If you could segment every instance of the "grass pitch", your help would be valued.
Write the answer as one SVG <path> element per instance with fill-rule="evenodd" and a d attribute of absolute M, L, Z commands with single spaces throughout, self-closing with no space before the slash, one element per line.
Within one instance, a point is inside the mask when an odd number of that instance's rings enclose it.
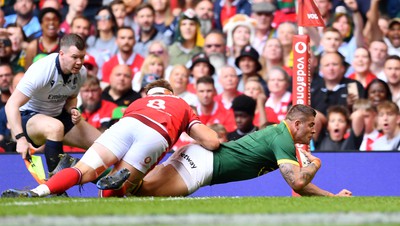
<path fill-rule="evenodd" d="M 96 198 L 21 198 L 16 199 L 8 198 L 0 198 L 0 225 L 94 225 L 237 225 L 244 225 L 248 226 L 255 225 L 400 225 L 400 197 L 354 197 L 350 198 L 330 197 L 303 197 L 299 198 L 285 197 L 212 197 L 208 198 L 111 198 L 104 199 Z"/>

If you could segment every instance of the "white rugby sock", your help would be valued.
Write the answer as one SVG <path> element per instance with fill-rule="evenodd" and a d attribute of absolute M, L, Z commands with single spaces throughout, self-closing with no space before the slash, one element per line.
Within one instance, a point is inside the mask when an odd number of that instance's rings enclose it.
<path fill-rule="evenodd" d="M 32 191 L 36 193 L 41 197 L 45 196 L 50 195 L 50 191 L 47 185 L 43 184 L 40 185 L 35 188 L 30 191 Z"/>

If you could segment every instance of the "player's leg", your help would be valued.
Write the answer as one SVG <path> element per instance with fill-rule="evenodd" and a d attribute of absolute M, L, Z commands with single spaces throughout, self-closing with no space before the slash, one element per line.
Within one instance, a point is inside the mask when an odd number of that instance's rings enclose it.
<path fill-rule="evenodd" d="M 83 120 L 80 121 L 80 122 L 71 128 L 71 130 L 66 133 L 64 139 L 64 144 L 66 144 L 70 146 L 82 148 L 86 150 L 87 149 L 88 149 L 101 134 L 101 132 L 94 127 L 90 125 L 90 124 Z"/>
<path fill-rule="evenodd" d="M 49 179 L 45 184 L 42 184 L 35 188 L 29 191 L 21 191 L 13 189 L 10 189 L 2 193 L 2 197 L 41 197 L 46 196 L 52 194 L 58 194 L 63 192 L 75 185 L 82 184 L 92 181 L 98 177 L 102 173 L 110 166 L 118 161 L 118 158 L 110 151 L 105 147 L 100 144 L 95 143 L 92 147 L 87 150 L 81 160 L 77 163 L 75 167 L 71 168 L 67 168 L 62 170 Z"/>
<path fill-rule="evenodd" d="M 64 127 L 62 122 L 55 118 L 46 115 L 40 114 L 35 114 L 33 115 L 27 114 L 22 116 L 22 126 L 25 127 L 25 131 L 28 137 L 27 136 L 28 141 L 32 143 L 33 146 L 38 147 L 45 144 L 44 149 L 45 157 L 49 172 L 53 171 L 56 167 L 60 159 L 59 155 L 63 153 L 62 142 L 64 135 Z"/>
<path fill-rule="evenodd" d="M 116 189 L 120 184 L 123 184 L 122 189 L 117 189 L 118 191 L 107 191 L 100 194 L 103 197 L 118 196 L 124 196 L 126 191 L 134 190 L 140 183 L 145 174 L 157 164 L 162 155 L 168 148 L 168 143 L 164 137 L 158 132 L 152 128 L 134 118 L 127 117 L 120 120 L 109 129 L 116 128 L 120 134 L 116 137 L 106 140 L 101 140 L 100 138 L 96 141 L 108 146 L 113 150 L 112 146 L 117 146 L 122 145 L 120 143 L 130 143 L 131 145 L 123 155 L 122 159 L 115 167 L 115 169 L 111 175 L 100 179 L 97 184 L 100 190 Z M 119 177 L 120 173 L 116 175 L 113 174 L 116 172 L 124 168 L 129 170 L 131 174 L 129 177 L 128 181 L 120 181 L 125 177 Z M 115 140 L 124 135 L 124 140 L 118 143 L 118 142 Z M 118 181 L 115 184 L 114 181 Z"/>

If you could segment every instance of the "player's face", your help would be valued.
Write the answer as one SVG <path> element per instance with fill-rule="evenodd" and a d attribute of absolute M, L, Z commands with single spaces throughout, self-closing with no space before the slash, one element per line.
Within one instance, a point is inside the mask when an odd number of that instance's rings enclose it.
<path fill-rule="evenodd" d="M 296 135 L 295 138 L 295 143 L 305 144 L 309 144 L 311 140 L 313 135 L 316 131 L 315 130 L 315 121 L 314 123 L 315 117 L 309 117 L 308 119 L 302 122 L 301 121 L 297 127 L 298 130 Z"/>
<path fill-rule="evenodd" d="M 80 70 L 83 65 L 84 59 L 86 52 L 85 50 L 80 50 L 75 46 L 70 46 L 69 48 L 65 48 L 62 50 L 60 50 L 60 62 L 63 73 L 68 74 L 72 73 L 73 74 L 78 74 Z"/>

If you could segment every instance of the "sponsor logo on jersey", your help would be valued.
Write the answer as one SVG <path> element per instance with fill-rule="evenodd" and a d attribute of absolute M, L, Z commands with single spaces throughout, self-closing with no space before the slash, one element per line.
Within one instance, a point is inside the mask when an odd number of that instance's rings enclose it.
<path fill-rule="evenodd" d="M 196 163 L 195 165 L 194 161 L 190 158 L 191 157 L 183 153 L 180 153 L 180 156 L 188 162 L 192 169 L 197 168 Z"/>

